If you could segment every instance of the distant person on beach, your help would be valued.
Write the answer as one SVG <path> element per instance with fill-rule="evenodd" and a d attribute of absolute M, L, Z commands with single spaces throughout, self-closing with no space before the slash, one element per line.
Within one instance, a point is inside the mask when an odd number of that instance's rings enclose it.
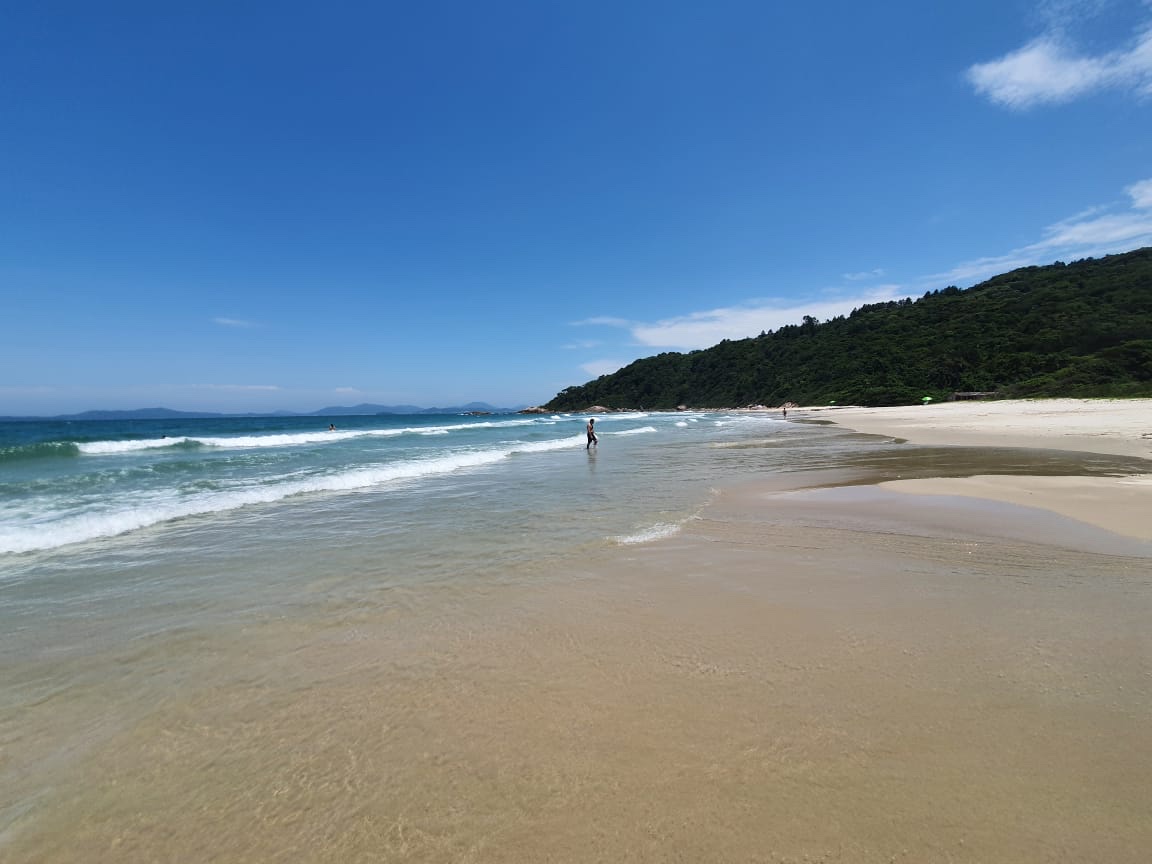
<path fill-rule="evenodd" d="M 787 415 L 787 410 L 788 406 L 786 402 L 782 407 L 783 418 L 786 419 Z"/>
<path fill-rule="evenodd" d="M 598 444 L 598 438 L 595 432 L 594 426 L 595 420 L 594 418 L 590 418 L 586 428 L 587 438 L 586 450 L 590 448 L 593 444 Z"/>
<path fill-rule="evenodd" d="M 334 424 L 330 424 L 329 429 L 329 431 L 336 431 L 336 428 Z"/>

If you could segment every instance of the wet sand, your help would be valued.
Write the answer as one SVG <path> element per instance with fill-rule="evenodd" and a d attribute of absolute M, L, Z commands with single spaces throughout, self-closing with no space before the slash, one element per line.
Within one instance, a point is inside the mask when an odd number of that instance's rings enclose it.
<path fill-rule="evenodd" d="M 587 862 L 654 861 L 813 862 L 1146 862 L 1152 849 L 1152 630 L 1152 546 L 1052 512 L 973 497 L 925 496 L 859 483 L 859 471 L 783 475 L 726 490 L 677 536 L 654 544 L 590 550 L 560 573 L 515 580 L 463 598 L 449 585 L 404 598 L 403 607 L 345 608 L 318 622 L 283 621 L 220 636 L 220 658 L 243 658 L 215 687 L 173 692 L 63 775 L 42 812 L 0 848 L 0 861 Z"/>

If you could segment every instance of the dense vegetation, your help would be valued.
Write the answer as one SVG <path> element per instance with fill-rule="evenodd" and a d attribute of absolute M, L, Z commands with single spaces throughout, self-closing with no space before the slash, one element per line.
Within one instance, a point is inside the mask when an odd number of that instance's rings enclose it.
<path fill-rule="evenodd" d="M 732 407 L 750 404 L 778 405 L 782 403 L 884 405 L 916 403 L 926 396 L 944 400 L 957 391 L 995 391 L 1000 397 L 1115 397 L 1152 396 L 1152 247 L 1118 255 L 1016 270 L 962 291 L 952 286 L 911 299 L 868 305 L 823 323 L 807 315 L 801 324 L 687 353 L 665 353 L 636 361 L 615 373 L 564 390 L 545 406 L 551 410 L 579 410 L 596 404 L 616 408 Z"/>

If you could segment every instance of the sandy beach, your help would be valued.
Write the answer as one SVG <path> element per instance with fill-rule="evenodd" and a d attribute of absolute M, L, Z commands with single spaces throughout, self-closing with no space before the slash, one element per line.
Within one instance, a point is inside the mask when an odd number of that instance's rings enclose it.
<path fill-rule="evenodd" d="M 273 619 L 213 638 L 214 656 L 245 658 L 221 670 L 213 687 L 168 689 L 145 714 L 115 729 L 51 789 L 51 804 L 0 847 L 3 862 L 287 861 L 318 862 L 884 862 L 1086 862 L 1144 864 L 1152 851 L 1152 631 L 1152 549 L 1126 510 L 1149 512 L 1139 476 L 1083 478 L 999 474 L 993 452 L 962 448 L 1085 445 L 1133 460 L 1147 454 L 1149 403 L 1059 402 L 795 412 L 911 443 L 886 454 L 879 486 L 861 467 L 766 474 L 722 490 L 676 535 L 658 542 L 588 548 L 554 573 L 526 561 L 515 577 L 462 597 L 449 582 L 349 605 L 322 623 Z M 943 481 L 924 477 L 951 452 L 920 448 L 954 445 L 974 476 Z M 1091 493 L 1094 503 L 1068 513 L 1069 499 Z M 1004 490 L 1032 496 L 1022 508 Z"/>

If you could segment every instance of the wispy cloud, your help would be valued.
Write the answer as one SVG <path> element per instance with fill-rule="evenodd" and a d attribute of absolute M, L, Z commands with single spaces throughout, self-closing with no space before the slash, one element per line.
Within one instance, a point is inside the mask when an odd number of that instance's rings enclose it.
<path fill-rule="evenodd" d="M 1102 53 L 1093 54 L 1081 52 L 1069 33 L 1074 29 L 1066 25 L 1077 15 L 1092 15 L 1107 4 L 1082 2 L 1052 2 L 1041 5 L 1041 16 L 1045 21 L 1045 32 L 1022 47 L 998 59 L 973 65 L 966 72 L 967 81 L 980 93 L 995 103 L 1014 109 L 1026 109 L 1037 105 L 1067 102 L 1095 91 L 1106 89 L 1127 90 L 1143 96 L 1152 95 L 1152 21 L 1148 21 L 1122 45 Z"/>
<path fill-rule="evenodd" d="M 259 326 L 253 322 L 241 319 L 226 317 L 214 317 L 212 320 L 215 324 L 226 327 L 237 328 L 251 328 Z"/>
<path fill-rule="evenodd" d="M 584 326 L 588 325 L 597 326 L 628 327 L 632 323 L 626 319 L 608 316 L 596 316 L 589 318 L 573 322 L 573 326 Z"/>
<path fill-rule="evenodd" d="M 358 388 L 352 387 L 337 387 L 333 389 L 334 393 L 345 395 L 353 394 L 357 394 L 361 392 Z"/>
<path fill-rule="evenodd" d="M 1152 179 L 1147 179 L 1133 184 L 1125 190 L 1132 199 L 1132 205 L 1134 208 L 1145 209 L 1152 208 Z"/>
<path fill-rule="evenodd" d="M 566 344 L 562 347 L 567 350 L 588 350 L 599 347 L 602 343 L 602 340 L 577 340 Z"/>
<path fill-rule="evenodd" d="M 932 275 L 931 280 L 968 283 L 1019 267 L 1048 263 L 1057 259 L 1076 259 L 1117 253 L 1152 244 L 1152 178 L 1129 185 L 1125 190 L 1131 200 L 1126 210 L 1117 206 L 1093 208 L 1044 228 L 1041 240 L 1001 255 L 965 262 L 944 273 Z"/>
<path fill-rule="evenodd" d="M 852 296 L 800 302 L 756 302 L 701 311 L 650 322 L 628 322 L 608 317 L 597 320 L 627 327 L 635 342 L 646 347 L 688 350 L 712 346 L 724 339 L 741 339 L 801 321 L 805 315 L 823 320 L 847 314 L 863 305 L 899 299 L 949 284 L 970 285 L 979 280 L 1020 267 L 1110 254 L 1152 245 L 1152 177 L 1129 185 L 1125 190 L 1130 201 L 1088 209 L 1044 228 L 1038 241 L 1000 255 L 964 262 L 944 272 L 927 275 L 902 285 L 886 284 Z M 605 374 L 625 364 L 604 360 L 582 367 L 591 374 Z M 875 269 L 867 275 L 883 272 Z"/>
<path fill-rule="evenodd" d="M 885 272 L 882 268 L 877 268 L 872 270 L 842 274 L 844 279 L 850 281 L 859 281 L 876 279 L 882 277 Z"/>
<path fill-rule="evenodd" d="M 278 391 L 282 389 L 276 385 L 227 384 L 195 384 L 191 386 L 195 389 L 199 389 L 219 391 Z"/>
<path fill-rule="evenodd" d="M 592 361 L 581 365 L 580 368 L 590 376 L 597 377 L 613 373 L 624 367 L 629 361 L 623 361 L 611 359 L 601 359 L 603 360 Z"/>
<path fill-rule="evenodd" d="M 715 344 L 724 339 L 742 339 L 789 324 L 798 324 L 806 314 L 821 320 L 851 313 L 853 309 L 871 303 L 882 302 L 907 296 L 907 292 L 897 285 L 884 285 L 857 296 L 785 305 L 762 304 L 719 308 L 632 326 L 631 332 L 636 341 L 645 346 L 689 349 L 704 348 Z"/>

